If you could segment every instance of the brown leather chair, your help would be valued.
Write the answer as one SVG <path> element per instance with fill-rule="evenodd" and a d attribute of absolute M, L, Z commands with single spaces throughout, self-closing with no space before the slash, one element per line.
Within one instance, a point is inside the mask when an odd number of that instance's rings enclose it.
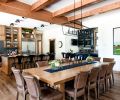
<path fill-rule="evenodd" d="M 51 88 L 41 88 L 39 82 L 37 78 L 33 76 L 26 73 L 23 73 L 23 76 L 26 82 L 29 94 L 29 99 L 32 100 L 62 100 L 63 98 L 63 97 L 62 93 L 58 91 Z"/>
<path fill-rule="evenodd" d="M 103 58 L 103 62 L 113 62 L 114 60 L 114 58 Z"/>
<path fill-rule="evenodd" d="M 94 61 L 99 61 L 100 63 L 101 57 L 93 57 L 94 59 Z"/>
<path fill-rule="evenodd" d="M 86 100 L 86 96 L 85 93 L 87 80 L 88 76 L 88 72 L 82 72 L 78 74 L 75 78 L 75 80 L 73 86 L 68 87 L 67 86 L 65 91 L 68 96 L 70 96 L 71 99 L 71 97 L 74 98 L 74 100 L 77 100 L 77 97 L 79 97 L 83 95 L 84 95 L 84 100 Z"/>
<path fill-rule="evenodd" d="M 48 61 L 37 61 L 36 64 L 39 69 L 39 67 L 48 66 Z"/>
<path fill-rule="evenodd" d="M 25 88 L 25 83 L 24 79 L 22 75 L 22 72 L 18 69 L 17 69 L 14 67 L 11 68 L 11 69 L 15 77 L 17 88 L 17 95 L 16 100 L 18 100 L 19 96 L 19 94 L 22 94 L 23 98 L 23 100 L 26 100 L 26 96 L 28 92 L 26 86 Z"/>
<path fill-rule="evenodd" d="M 111 89 L 112 85 L 112 81 L 114 85 L 114 80 L 113 69 L 115 62 L 110 62 L 109 66 L 107 68 L 106 75 L 105 79 L 106 77 L 106 90 L 108 90 L 108 82 L 109 80 L 110 87 Z"/>
<path fill-rule="evenodd" d="M 88 95 L 87 93 L 88 99 L 89 100 L 90 92 L 91 89 L 94 89 L 95 93 L 95 99 L 97 99 L 97 85 L 98 75 L 100 68 L 101 67 L 94 67 L 89 74 L 88 79 L 87 85 L 87 89 Z"/>
<path fill-rule="evenodd" d="M 102 64 L 99 72 L 98 81 L 98 88 L 97 86 L 98 92 L 98 97 L 99 99 L 99 95 L 100 85 L 102 85 L 104 90 L 103 91 L 104 93 L 106 89 L 105 85 L 106 86 L 105 82 L 106 83 L 105 79 L 107 70 L 107 66 L 108 68 L 109 64 Z"/>

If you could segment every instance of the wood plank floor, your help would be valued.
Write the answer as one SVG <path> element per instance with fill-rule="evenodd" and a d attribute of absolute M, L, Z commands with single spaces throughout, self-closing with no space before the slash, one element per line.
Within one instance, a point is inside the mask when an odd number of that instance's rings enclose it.
<path fill-rule="evenodd" d="M 16 86 L 15 82 L 14 77 L 10 77 L 1 72 L 0 73 L 0 100 L 17 100 L 15 99 L 16 97 Z M 113 88 L 111 89 L 107 92 L 101 95 L 100 96 L 99 100 L 120 100 L 120 74 L 116 73 L 118 74 L 114 74 L 115 76 L 115 86 L 111 87 Z M 19 99 L 20 100 L 22 100 L 21 95 Z M 94 100 L 94 98 L 89 99 L 92 100 Z M 28 100 L 28 98 L 26 99 Z"/>

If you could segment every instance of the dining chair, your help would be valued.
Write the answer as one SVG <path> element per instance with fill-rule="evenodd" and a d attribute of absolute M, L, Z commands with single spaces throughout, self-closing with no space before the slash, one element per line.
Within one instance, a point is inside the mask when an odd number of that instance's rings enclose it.
<path fill-rule="evenodd" d="M 62 93 L 56 90 L 49 87 L 45 88 L 41 88 L 40 85 L 39 80 L 35 77 L 27 73 L 23 73 L 23 75 L 24 79 L 25 79 L 29 94 L 29 99 L 32 100 L 62 100 L 63 98 L 63 97 Z"/>
<path fill-rule="evenodd" d="M 99 61 L 100 63 L 101 57 L 93 57 L 94 61 Z"/>
<path fill-rule="evenodd" d="M 66 95 L 70 96 L 68 97 L 75 99 L 73 100 L 77 100 L 77 97 L 84 96 L 84 100 L 86 100 L 86 92 L 85 94 L 86 90 L 85 92 L 86 88 L 86 85 L 88 76 L 88 72 L 80 72 L 80 73 L 76 75 L 75 80 L 73 86 L 70 86 L 66 87 L 65 91 L 66 93 Z"/>
<path fill-rule="evenodd" d="M 36 64 L 38 68 L 41 67 L 48 66 L 48 64 L 49 66 L 48 61 L 37 61 Z"/>
<path fill-rule="evenodd" d="M 114 60 L 114 58 L 103 58 L 103 62 L 113 62 Z"/>
<path fill-rule="evenodd" d="M 99 97 L 100 92 L 99 94 L 100 86 L 101 84 L 103 87 L 103 94 L 105 92 L 106 88 L 106 80 L 105 76 L 106 78 L 107 67 L 110 65 L 108 64 L 102 64 L 99 71 L 98 80 L 97 87 L 98 95 L 98 99 Z"/>
<path fill-rule="evenodd" d="M 95 98 L 96 100 L 98 96 L 97 95 L 97 85 L 98 75 L 100 68 L 98 67 L 93 67 L 95 68 L 91 69 L 91 71 L 88 76 L 87 89 L 87 94 L 88 100 L 89 100 L 90 92 L 91 89 L 94 89 L 95 94 Z"/>
<path fill-rule="evenodd" d="M 17 93 L 16 100 L 18 100 L 19 96 L 19 94 L 22 94 L 23 98 L 23 100 L 26 100 L 26 96 L 28 92 L 26 87 L 24 79 L 22 75 L 22 71 L 18 69 L 17 69 L 14 67 L 11 68 L 11 69 L 15 77 L 17 88 Z"/>
<path fill-rule="evenodd" d="M 112 85 L 112 81 L 114 86 L 114 80 L 113 69 L 115 62 L 110 62 L 108 67 L 107 68 L 106 75 L 105 79 L 106 77 L 106 89 L 107 91 L 109 87 L 108 86 L 109 84 L 111 89 Z"/>

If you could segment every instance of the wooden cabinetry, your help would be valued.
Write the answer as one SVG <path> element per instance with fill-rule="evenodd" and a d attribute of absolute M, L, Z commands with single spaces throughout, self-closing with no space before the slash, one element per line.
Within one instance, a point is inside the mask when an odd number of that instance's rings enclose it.
<path fill-rule="evenodd" d="M 8 48 L 18 48 L 18 39 L 19 29 L 15 27 L 13 27 L 5 26 L 5 47 Z"/>
<path fill-rule="evenodd" d="M 1 25 L 0 26 L 0 40 L 4 41 L 5 39 L 5 34 L 4 29 L 5 31 L 5 26 Z"/>

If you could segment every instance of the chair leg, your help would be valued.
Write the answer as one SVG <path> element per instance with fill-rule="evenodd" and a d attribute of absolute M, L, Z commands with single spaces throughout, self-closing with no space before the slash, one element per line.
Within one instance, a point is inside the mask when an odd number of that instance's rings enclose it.
<path fill-rule="evenodd" d="M 106 88 L 106 92 L 108 89 L 108 79 L 106 79 L 105 82 Z"/>
<path fill-rule="evenodd" d="M 84 100 L 86 100 L 86 94 L 84 94 Z"/>
<path fill-rule="evenodd" d="M 87 100 L 89 100 L 90 93 L 89 92 L 89 87 L 87 90 Z"/>
<path fill-rule="evenodd" d="M 106 90 L 105 83 L 104 81 L 103 87 L 103 91 L 105 94 L 105 88 Z"/>
<path fill-rule="evenodd" d="M 110 76 L 109 80 L 110 88 L 112 88 L 112 80 Z"/>
<path fill-rule="evenodd" d="M 24 93 L 23 96 L 23 100 L 26 100 L 26 93 Z"/>
<path fill-rule="evenodd" d="M 113 86 L 114 84 L 114 75 L 112 71 L 112 76 Z"/>
<path fill-rule="evenodd" d="M 100 84 L 98 82 L 97 89 L 97 95 L 98 93 L 97 98 L 99 98 L 99 94 Z"/>
<path fill-rule="evenodd" d="M 97 100 L 97 90 L 95 86 L 95 100 Z"/>
<path fill-rule="evenodd" d="M 19 92 L 17 90 L 17 93 L 16 100 L 18 100 L 19 96 Z"/>

